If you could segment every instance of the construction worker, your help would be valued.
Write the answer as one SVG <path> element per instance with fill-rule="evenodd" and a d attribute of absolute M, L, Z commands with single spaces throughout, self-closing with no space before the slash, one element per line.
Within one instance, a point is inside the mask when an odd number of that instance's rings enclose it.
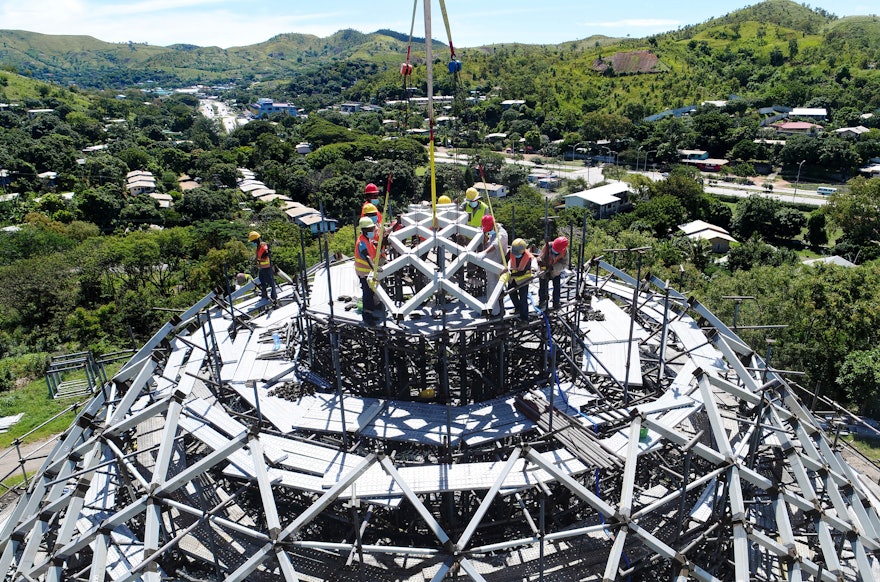
<path fill-rule="evenodd" d="M 534 257 L 527 248 L 527 244 L 521 237 L 513 241 L 508 258 L 508 284 L 513 302 L 517 309 L 520 319 L 524 321 L 528 321 L 528 285 L 533 275 L 533 268 L 532 264 Z"/>
<path fill-rule="evenodd" d="M 382 214 L 378 209 L 380 205 L 379 190 L 377 186 L 373 183 L 368 183 L 365 188 L 365 194 L 366 200 L 362 207 L 362 211 L 361 216 L 372 215 L 377 216 L 375 221 L 378 225 L 382 223 Z"/>
<path fill-rule="evenodd" d="M 260 233 L 256 231 L 250 231 L 248 238 L 249 242 L 256 247 L 256 261 L 258 269 L 258 279 L 262 298 L 267 299 L 271 296 L 272 301 L 277 303 L 277 292 L 273 266 L 271 260 L 271 254 L 268 243 L 262 241 Z"/>
<path fill-rule="evenodd" d="M 368 278 L 374 271 L 377 251 L 375 236 L 377 231 L 376 225 L 371 218 L 364 216 L 359 221 L 358 226 L 360 233 L 356 242 L 354 254 L 355 258 L 354 262 L 356 273 L 360 281 L 362 292 L 362 314 L 364 323 L 370 325 L 375 324 L 378 320 L 374 312 L 376 307 L 375 295 L 370 285 Z"/>
<path fill-rule="evenodd" d="M 490 214 L 488 205 L 481 200 L 481 196 L 476 188 L 471 187 L 466 190 L 465 196 L 466 200 L 464 208 L 468 215 L 468 225 L 476 228 L 480 228 L 483 215 Z"/>
<path fill-rule="evenodd" d="M 543 310 L 547 308 L 549 282 L 553 281 L 553 309 L 559 309 L 560 305 L 561 285 L 561 273 L 569 264 L 568 245 L 568 239 L 562 235 L 550 242 L 545 243 L 537 259 L 539 270 L 539 308 Z"/>
<path fill-rule="evenodd" d="M 503 256 L 508 252 L 508 234 L 500 223 L 496 223 L 492 215 L 486 214 L 481 221 L 481 232 L 475 235 L 480 238 L 480 242 L 476 249 L 480 256 L 496 262 L 503 265 Z M 496 288 L 500 279 L 500 274 L 486 270 L 486 294 L 488 298 Z M 491 314 L 494 316 L 503 315 L 503 293 L 497 302 L 492 308 Z"/>

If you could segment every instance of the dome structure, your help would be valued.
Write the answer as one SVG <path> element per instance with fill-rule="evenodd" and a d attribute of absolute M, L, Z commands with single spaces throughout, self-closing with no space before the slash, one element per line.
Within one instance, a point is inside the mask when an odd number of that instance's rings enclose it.
<path fill-rule="evenodd" d="M 547 314 L 533 308 L 529 321 L 488 315 L 492 304 L 506 295 L 503 282 L 490 289 L 485 273 L 501 274 L 505 267 L 478 254 L 472 241 L 481 234 L 457 208 L 434 214 L 418 204 L 401 216 L 401 228 L 387 234 L 388 261 L 375 275 L 376 292 L 387 312 L 380 325 L 364 325 L 356 303 L 359 287 L 351 260 L 329 262 L 299 273 L 279 290 L 280 308 L 255 296 L 251 282 L 230 295 L 210 294 L 161 328 L 85 406 L 0 527 L 0 570 L 13 580 L 445 580 L 871 580 L 879 578 L 880 521 L 877 485 L 847 462 L 788 380 L 705 307 L 654 278 L 639 280 L 605 262 L 583 259 L 583 236 L 569 236 L 572 263 L 563 275 L 562 308 Z M 537 281 L 528 292 L 537 304 Z"/>

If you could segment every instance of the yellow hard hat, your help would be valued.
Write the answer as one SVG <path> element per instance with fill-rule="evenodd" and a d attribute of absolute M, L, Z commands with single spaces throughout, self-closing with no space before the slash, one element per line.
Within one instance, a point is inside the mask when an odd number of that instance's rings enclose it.
<path fill-rule="evenodd" d="M 248 236 L 248 241 L 251 242 L 261 238 L 261 236 L 259 232 L 255 231 L 251 231 Z"/>
<path fill-rule="evenodd" d="M 473 187 L 471 187 L 466 190 L 466 201 L 472 201 L 477 200 L 481 197 L 477 189 Z"/>
<path fill-rule="evenodd" d="M 522 254 L 526 250 L 527 244 L 525 240 L 521 238 L 516 238 L 513 242 L 511 246 L 511 251 L 516 255 Z"/>
<path fill-rule="evenodd" d="M 377 208 L 374 204 L 370 203 L 366 203 L 362 208 L 363 215 L 364 214 L 375 214 L 379 213 Z"/>
<path fill-rule="evenodd" d="M 452 201 L 450 197 L 445 195 L 443 195 L 438 198 L 437 203 L 440 204 L 448 204 L 452 203 Z"/>
<path fill-rule="evenodd" d="M 367 229 L 375 227 L 373 220 L 367 217 L 362 217 L 359 221 L 358 226 L 362 229 Z"/>

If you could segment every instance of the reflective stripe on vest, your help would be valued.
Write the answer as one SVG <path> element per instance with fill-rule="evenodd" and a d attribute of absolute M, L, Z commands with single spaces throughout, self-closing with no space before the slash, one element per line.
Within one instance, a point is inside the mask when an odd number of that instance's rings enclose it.
<path fill-rule="evenodd" d="M 531 278 L 532 274 L 530 268 L 533 257 L 528 251 L 525 251 L 522 256 L 518 259 L 514 256 L 512 252 L 509 254 L 508 261 L 513 280 L 518 284 L 519 284 Z"/>
<path fill-rule="evenodd" d="M 376 248 L 373 242 L 368 239 L 365 235 L 361 234 L 358 238 L 355 247 L 355 268 L 356 272 L 359 277 L 365 277 L 373 271 L 368 261 L 361 257 L 359 250 L 359 248 L 362 242 L 366 244 L 367 252 L 370 259 L 374 261 L 376 254 Z"/>
<path fill-rule="evenodd" d="M 257 264 L 259 268 L 266 268 L 270 267 L 270 261 L 268 244 L 264 242 L 260 244 L 257 250 Z"/>

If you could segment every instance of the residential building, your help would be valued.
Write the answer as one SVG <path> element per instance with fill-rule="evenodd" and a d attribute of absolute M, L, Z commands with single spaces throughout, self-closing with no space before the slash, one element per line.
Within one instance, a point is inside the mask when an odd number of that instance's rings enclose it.
<path fill-rule="evenodd" d="M 841 137 L 854 138 L 859 138 L 863 134 L 868 132 L 871 130 L 868 128 L 860 125 L 853 127 L 847 127 L 839 128 L 832 131 Z"/>
<path fill-rule="evenodd" d="M 832 255 L 834 256 L 822 257 L 820 258 L 803 260 L 802 264 L 813 266 L 821 264 L 831 265 L 849 268 L 856 267 L 857 265 L 838 255 Z"/>
<path fill-rule="evenodd" d="M 629 185 L 624 182 L 614 182 L 606 185 L 578 192 L 565 196 L 565 208 L 585 207 L 591 210 L 595 218 L 607 218 L 617 213 L 626 202 L 631 191 Z"/>
<path fill-rule="evenodd" d="M 132 195 L 138 195 L 155 191 L 156 185 L 156 180 L 152 173 L 148 171 L 138 170 L 129 172 L 126 176 L 126 180 L 125 189 Z"/>
<path fill-rule="evenodd" d="M 53 113 L 55 109 L 30 109 L 26 112 L 29 118 L 34 118 L 38 115 L 49 113 Z"/>
<path fill-rule="evenodd" d="M 678 150 L 678 154 L 681 156 L 682 160 L 706 160 L 709 156 L 708 152 L 703 150 L 689 150 L 681 149 L 683 150 Z"/>
<path fill-rule="evenodd" d="M 157 201 L 159 208 L 164 209 L 171 208 L 173 205 L 173 200 L 171 195 L 163 193 L 156 192 L 152 192 L 148 194 L 151 198 Z"/>
<path fill-rule="evenodd" d="M 185 192 L 199 187 L 200 184 L 194 180 L 186 174 L 182 174 L 178 179 L 178 187 L 181 192 Z"/>
<path fill-rule="evenodd" d="M 827 109 L 823 108 L 810 108 L 804 107 L 800 108 L 796 107 L 791 110 L 790 116 L 795 117 L 802 117 L 823 120 L 827 117 Z"/>
<path fill-rule="evenodd" d="M 259 98 L 256 103 L 250 105 L 251 112 L 258 118 L 265 117 L 278 113 L 281 113 L 292 116 L 297 116 L 299 113 L 297 107 L 291 103 L 281 102 L 276 102 L 269 98 Z"/>
<path fill-rule="evenodd" d="M 678 227 L 684 232 L 686 237 L 692 240 L 705 240 L 709 242 L 713 252 L 721 254 L 729 252 L 730 242 L 738 242 L 724 229 L 701 220 L 696 220 Z"/>
<path fill-rule="evenodd" d="M 823 126 L 809 122 L 801 121 L 788 121 L 786 122 L 778 122 L 771 125 L 780 134 L 799 134 L 814 135 L 819 131 L 824 129 Z"/>
<path fill-rule="evenodd" d="M 485 195 L 487 192 L 490 197 L 500 198 L 508 196 L 508 191 L 505 185 L 491 183 L 477 182 L 472 185 L 481 195 Z"/>

